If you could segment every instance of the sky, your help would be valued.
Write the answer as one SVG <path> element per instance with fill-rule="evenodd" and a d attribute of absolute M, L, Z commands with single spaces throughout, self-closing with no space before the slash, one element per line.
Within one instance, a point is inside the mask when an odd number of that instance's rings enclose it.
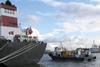
<path fill-rule="evenodd" d="M 39 32 L 39 36 L 43 39 L 47 40 L 48 41 L 52 41 L 59 40 L 57 41 L 63 40 L 67 38 L 72 39 L 81 39 L 96 40 L 100 40 L 100 0 L 10 0 L 11 2 L 17 6 L 18 22 L 22 25 L 19 25 L 23 28 L 25 27 L 29 27 L 36 28 Z M 0 0 L 0 2 L 4 2 L 6 0 Z"/>

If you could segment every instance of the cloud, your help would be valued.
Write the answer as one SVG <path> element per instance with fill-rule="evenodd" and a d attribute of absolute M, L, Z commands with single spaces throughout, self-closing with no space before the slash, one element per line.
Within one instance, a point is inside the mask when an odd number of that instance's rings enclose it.
<path fill-rule="evenodd" d="M 68 3 L 56 1 L 57 0 L 48 0 L 44 1 L 46 0 L 41 0 L 42 2 L 49 5 L 50 6 L 55 7 L 53 8 L 58 8 L 60 10 L 64 11 L 68 13 L 75 13 L 81 15 L 81 13 L 83 17 L 84 15 L 85 14 L 97 14 L 98 16 L 98 12 L 100 15 L 100 6 L 98 5 L 89 4 L 78 2 L 68 2 Z"/>
<path fill-rule="evenodd" d="M 80 2 L 67 2 L 67 3 L 55 0 L 48 0 L 44 1 L 46 0 L 41 0 L 42 2 L 48 5 L 53 7 L 54 8 L 58 8 L 56 9 L 60 10 L 60 12 L 51 14 L 52 15 L 48 14 L 49 16 L 53 16 L 53 17 L 57 18 L 58 22 L 60 20 L 62 20 L 62 22 L 60 21 L 61 23 L 58 25 L 62 27 L 58 28 L 58 30 L 62 31 L 60 30 L 67 32 L 75 32 L 80 30 L 80 32 L 93 32 L 100 31 L 100 22 L 99 24 L 100 20 L 99 17 L 100 19 L 100 5 L 88 4 Z"/>
<path fill-rule="evenodd" d="M 43 20 L 42 19 L 40 16 L 29 14 L 24 13 L 20 11 L 16 12 L 19 14 L 17 15 L 18 17 L 19 22 L 26 23 L 34 23 L 32 24 L 37 23 Z"/>
<path fill-rule="evenodd" d="M 82 32 L 93 32 L 100 31 L 100 23 L 96 21 L 89 21 L 91 22 L 83 23 L 79 23 L 77 24 Z"/>
<path fill-rule="evenodd" d="M 91 0 L 89 1 L 95 2 L 99 2 L 100 4 L 100 0 Z"/>
<path fill-rule="evenodd" d="M 58 36 L 59 32 L 55 30 L 51 31 L 53 32 L 49 32 L 45 34 L 41 34 L 40 36 L 41 40 L 43 40 L 47 42 L 53 42 L 58 41 L 57 34 Z M 55 38 L 56 38 L 56 39 L 55 40 Z"/>
<path fill-rule="evenodd" d="M 62 6 L 66 4 L 65 3 L 56 1 L 57 0 L 39 0 L 42 2 L 51 6 L 56 7 Z"/>
<path fill-rule="evenodd" d="M 63 42 L 63 46 L 69 49 L 74 49 L 82 47 L 86 47 L 84 48 L 89 47 L 91 47 L 92 46 L 90 41 L 88 39 L 77 36 L 73 36 L 68 38 L 67 36 L 67 38 L 63 37 L 64 38 Z"/>
<path fill-rule="evenodd" d="M 78 36 L 66 37 L 68 36 L 64 36 L 58 39 L 60 40 L 55 42 L 53 41 L 49 43 L 48 42 L 48 46 L 47 49 L 51 50 L 55 49 L 53 48 L 57 46 L 60 47 L 62 47 L 63 45 L 63 47 L 68 49 L 69 50 L 73 50 L 77 48 L 81 48 L 79 47 L 83 48 L 87 48 L 88 46 L 88 48 L 92 46 L 92 42 L 85 38 L 83 38 Z M 56 41 L 56 38 L 55 39 Z M 61 41 L 61 39 L 62 39 L 62 40 Z M 51 46 L 50 47 L 50 45 L 51 45 Z M 53 47 L 52 48 L 52 46 L 53 46 Z"/>
<path fill-rule="evenodd" d="M 27 21 L 31 22 L 36 23 L 41 21 L 41 18 L 39 16 L 33 15 L 29 15 L 26 17 Z"/>
<path fill-rule="evenodd" d="M 73 23 L 64 22 L 62 23 L 58 23 L 56 24 L 60 27 L 56 29 L 56 31 L 63 32 L 74 32 L 78 30 L 78 29 L 75 23 L 71 24 Z"/>
<path fill-rule="evenodd" d="M 79 21 L 75 20 L 77 21 L 73 23 L 69 22 L 58 23 L 58 27 L 59 26 L 56 30 L 65 32 L 69 33 L 67 32 L 78 32 L 76 31 L 85 32 L 96 32 L 100 31 L 100 22 L 99 24 L 100 19 L 99 21 L 97 20 L 91 21 L 81 20 L 77 20 Z"/>

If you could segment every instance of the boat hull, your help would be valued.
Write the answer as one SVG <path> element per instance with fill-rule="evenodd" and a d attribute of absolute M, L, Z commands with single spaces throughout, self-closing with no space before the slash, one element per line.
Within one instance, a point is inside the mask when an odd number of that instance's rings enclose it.
<path fill-rule="evenodd" d="M 84 58 L 80 58 L 72 57 L 66 57 L 54 56 L 51 54 L 48 55 L 53 59 L 51 60 L 60 61 L 58 60 L 63 61 L 84 61 Z"/>
<path fill-rule="evenodd" d="M 16 50 L 15 52 L 13 52 L 14 55 L 11 56 L 12 56 L 7 58 L 7 61 L 5 60 L 3 62 L 0 63 L 7 66 L 14 66 L 14 65 L 24 65 L 24 64 L 31 64 L 32 63 L 32 64 L 38 63 L 43 55 L 45 51 L 45 48 L 46 48 L 46 43 L 42 43 L 42 44 L 31 44 L 31 45 L 27 45 L 27 47 L 24 46 L 22 47 L 23 49 L 19 48 L 24 51 L 19 51 L 19 52 Z M 23 47 L 25 47 L 24 49 Z M 1 57 L 0 59 L 2 59 Z M 17 51 L 17 52 L 16 51 Z M 18 53 L 17 52 L 18 52 Z M 15 53 L 15 54 L 14 53 Z M 4 58 L 4 57 L 3 58 Z"/>
<path fill-rule="evenodd" d="M 92 56 L 84 57 L 74 57 L 76 56 L 67 57 L 55 56 L 51 53 L 47 54 L 53 59 L 51 60 L 60 61 L 86 61 L 84 60 L 89 61 L 97 59 L 96 58 L 96 56 Z"/>

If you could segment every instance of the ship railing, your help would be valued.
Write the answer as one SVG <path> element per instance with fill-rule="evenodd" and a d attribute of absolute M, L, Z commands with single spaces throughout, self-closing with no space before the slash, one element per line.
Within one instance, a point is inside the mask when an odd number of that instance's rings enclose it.
<path fill-rule="evenodd" d="M 23 53 L 27 52 L 37 46 L 33 45 L 29 44 L 30 45 L 27 45 L 12 53 L 0 59 L 0 63 L 3 63 L 12 59 L 23 54 Z"/>

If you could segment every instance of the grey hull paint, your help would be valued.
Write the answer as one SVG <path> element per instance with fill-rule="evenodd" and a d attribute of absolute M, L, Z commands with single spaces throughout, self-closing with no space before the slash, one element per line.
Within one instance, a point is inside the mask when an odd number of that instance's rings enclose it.
<path fill-rule="evenodd" d="M 33 63 L 34 64 L 34 63 L 38 63 L 43 55 L 46 47 L 46 43 L 41 43 L 41 44 L 31 44 L 31 46 L 30 45 L 27 45 L 27 47 L 25 47 L 24 50 L 14 55 L 13 55 L 10 57 L 11 59 L 8 60 L 3 62 L 3 64 L 7 65 L 7 66 L 13 66 L 13 65 L 24 65 L 24 64 L 30 64 Z M 4 58 L 5 56 L 1 58 L 0 59 Z M 23 48 L 24 46 L 19 49 Z M 28 49 L 27 47 L 29 47 Z M 27 48 L 26 50 L 25 48 Z M 17 50 L 15 51 L 16 52 Z M 11 50 L 9 49 L 9 50 Z M 18 54 L 18 56 L 17 55 Z M 9 58 L 9 57 L 8 57 Z"/>

